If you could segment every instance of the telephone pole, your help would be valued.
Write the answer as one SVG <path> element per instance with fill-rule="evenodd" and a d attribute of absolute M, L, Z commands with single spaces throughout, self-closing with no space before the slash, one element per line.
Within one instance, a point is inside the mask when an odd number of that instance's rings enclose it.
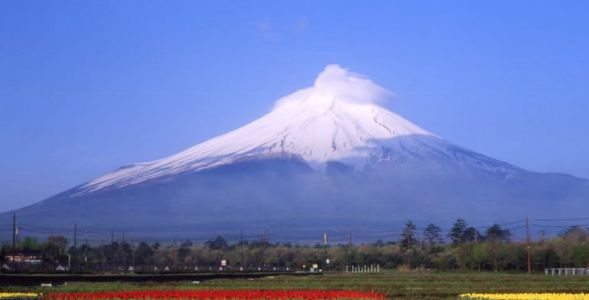
<path fill-rule="evenodd" d="M 324 249 L 325 269 L 327 270 L 329 263 L 329 259 L 328 255 L 327 244 L 328 240 L 327 233 L 324 233 L 323 238 Z"/>
<path fill-rule="evenodd" d="M 77 229 L 77 224 L 74 224 L 73 231 L 73 246 L 75 250 L 77 247 L 77 236 L 78 238 Z"/>
<path fill-rule="evenodd" d="M 88 269 L 87 268 L 87 260 L 88 262 L 87 249 L 89 248 L 88 239 L 88 233 L 87 228 L 84 232 L 84 241 L 83 248 L 84 266 L 84 270 Z"/>
<path fill-rule="evenodd" d="M 409 234 L 408 237 L 407 247 L 406 251 L 407 259 L 407 265 L 409 269 L 410 271 L 411 269 L 411 258 L 412 252 L 411 254 L 412 242 L 412 234 Z"/>
<path fill-rule="evenodd" d="M 77 240 L 78 236 L 77 231 L 77 224 L 74 224 L 73 231 L 73 246 L 71 256 L 72 254 L 73 260 L 73 265 L 74 266 L 70 265 L 70 272 L 72 272 L 75 268 L 77 271 L 77 261 L 78 263 L 77 256 Z"/>
<path fill-rule="evenodd" d="M 17 272 L 16 252 L 16 246 L 17 232 L 16 213 L 13 213 L 13 227 L 12 234 L 13 232 L 12 241 L 12 259 L 14 267 L 14 271 Z"/>
<path fill-rule="evenodd" d="M 526 241 L 527 247 L 526 245 L 527 251 L 527 263 L 528 273 L 531 274 L 531 244 L 529 228 L 529 220 L 527 216 L 526 218 L 525 226 L 526 228 Z"/>
<path fill-rule="evenodd" d="M 353 264 L 353 253 L 352 249 L 353 245 L 352 237 L 352 233 L 350 230 L 349 235 L 348 245 L 349 259 L 349 263 L 351 267 Z"/>
<path fill-rule="evenodd" d="M 109 247 L 109 250 L 110 262 L 113 273 L 116 269 L 115 263 L 116 261 L 114 249 L 114 230 L 112 230 L 111 233 L 111 243 Z"/>
<path fill-rule="evenodd" d="M 244 251 L 244 244 L 243 235 L 243 231 L 241 231 L 240 234 L 240 252 L 241 258 L 240 265 L 243 272 L 244 269 L 244 256 L 245 258 Z"/>
<path fill-rule="evenodd" d="M 351 249 L 352 245 L 352 233 L 350 230 L 349 234 L 349 238 L 348 243 L 349 248 Z"/>

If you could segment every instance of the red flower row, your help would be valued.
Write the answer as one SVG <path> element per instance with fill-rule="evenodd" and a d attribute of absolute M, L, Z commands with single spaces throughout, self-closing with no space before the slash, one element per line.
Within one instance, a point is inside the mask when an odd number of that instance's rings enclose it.
<path fill-rule="evenodd" d="M 310 299 L 385 299 L 384 295 L 373 292 L 345 291 L 311 290 L 216 290 L 166 291 L 152 290 L 150 291 L 137 291 L 103 292 L 71 293 L 51 293 L 46 295 L 43 299 L 59 300 L 73 300 L 116 299 L 133 299 L 137 300 L 168 299 L 299 299 L 303 300 Z"/>

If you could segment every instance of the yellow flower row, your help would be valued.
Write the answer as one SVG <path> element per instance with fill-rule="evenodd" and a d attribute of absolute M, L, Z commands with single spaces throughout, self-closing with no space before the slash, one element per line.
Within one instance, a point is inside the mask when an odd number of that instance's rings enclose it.
<path fill-rule="evenodd" d="M 498 293 L 494 294 L 474 293 L 468 293 L 459 295 L 460 298 L 464 298 L 482 300 L 589 300 L 589 294 L 581 293 L 572 294 L 570 293 Z"/>
<path fill-rule="evenodd" d="M 35 298 L 39 296 L 39 294 L 38 293 L 28 292 L 0 292 L 0 299 L 5 299 L 24 298 Z"/>

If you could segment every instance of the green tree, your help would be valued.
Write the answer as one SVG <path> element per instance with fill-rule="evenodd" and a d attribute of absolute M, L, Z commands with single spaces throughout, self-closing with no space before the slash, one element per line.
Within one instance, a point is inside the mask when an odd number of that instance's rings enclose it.
<path fill-rule="evenodd" d="M 434 245 L 438 243 L 442 242 L 441 234 L 441 230 L 442 231 L 440 227 L 434 224 L 428 224 L 423 233 L 428 245 L 428 249 L 430 252 Z"/>
<path fill-rule="evenodd" d="M 153 259 L 154 251 L 147 243 L 143 242 L 141 242 L 135 251 L 135 256 L 136 264 L 139 265 L 144 265 L 151 264 L 153 263 Z"/>
<path fill-rule="evenodd" d="M 507 229 L 502 229 L 500 225 L 496 224 L 494 224 L 486 229 L 485 235 L 485 239 L 489 241 L 498 242 L 509 242 L 509 241 L 511 237 L 511 232 Z"/>
<path fill-rule="evenodd" d="M 401 247 L 405 250 L 407 250 L 413 247 L 413 246 L 416 242 L 415 235 L 416 226 L 412 221 L 408 221 L 405 225 L 404 230 L 403 228 L 402 234 Z"/>
<path fill-rule="evenodd" d="M 192 243 L 188 241 L 181 244 L 177 251 L 177 258 L 180 264 L 184 265 L 188 263 L 189 258 L 191 258 L 192 250 L 191 252 Z"/>
<path fill-rule="evenodd" d="M 452 243 L 452 244 L 456 245 L 461 243 L 463 238 L 463 235 L 467 227 L 467 225 L 464 219 L 460 218 L 458 218 L 452 227 L 448 235 Z"/>
<path fill-rule="evenodd" d="M 406 262 L 408 267 L 411 268 L 411 258 L 413 254 L 412 251 L 413 246 L 416 242 L 415 235 L 416 226 L 415 225 L 412 221 L 408 221 L 405 225 L 402 234 L 401 247 L 404 251 L 406 256 Z"/>
<path fill-rule="evenodd" d="M 25 236 L 21 243 L 21 247 L 25 250 L 38 250 L 42 247 L 41 246 L 37 240 L 37 239 L 34 238 L 29 236 Z"/>
<path fill-rule="evenodd" d="M 43 267 L 47 270 L 53 272 L 57 266 L 61 264 L 65 266 L 66 259 L 66 255 L 67 239 L 62 236 L 49 236 L 46 243 L 42 247 L 42 254 Z"/>
<path fill-rule="evenodd" d="M 228 244 L 226 240 L 221 236 L 217 236 L 216 238 L 212 239 L 209 240 L 205 242 L 205 245 L 211 249 L 216 250 L 220 250 L 228 248 Z"/>
<path fill-rule="evenodd" d="M 577 244 L 579 245 L 574 245 L 571 250 L 571 259 L 574 266 L 575 267 L 579 267 L 584 268 L 589 266 L 589 245 L 587 244 Z"/>
<path fill-rule="evenodd" d="M 473 242 L 477 242 L 482 239 L 480 234 L 476 228 L 472 227 L 468 227 L 463 231 L 461 236 L 460 237 L 460 242 L 463 243 Z"/>
<path fill-rule="evenodd" d="M 472 265 L 476 267 L 480 273 L 483 266 L 483 264 L 487 259 L 487 244 L 475 244 L 477 245 L 473 245 L 470 256 L 470 258 Z"/>

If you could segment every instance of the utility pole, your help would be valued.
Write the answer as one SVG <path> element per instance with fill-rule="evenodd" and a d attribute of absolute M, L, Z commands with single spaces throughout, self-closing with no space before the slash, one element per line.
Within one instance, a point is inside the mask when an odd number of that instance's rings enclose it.
<path fill-rule="evenodd" d="M 119 246 L 120 252 L 122 256 L 121 262 L 123 266 L 123 268 L 127 268 L 128 262 L 128 258 L 125 252 L 125 246 L 124 248 L 126 241 L 125 242 L 126 235 L 125 237 L 125 232 L 123 229 L 122 234 L 122 236 L 120 245 Z"/>
<path fill-rule="evenodd" d="M 16 246 L 17 232 L 16 213 L 13 213 L 13 226 L 12 249 L 12 259 L 14 267 L 14 272 L 17 272 L 16 252 Z"/>
<path fill-rule="evenodd" d="M 411 269 L 411 256 L 412 240 L 412 236 L 410 233 L 408 236 L 407 248 L 406 250 L 407 260 L 407 264 L 410 271 Z"/>
<path fill-rule="evenodd" d="M 100 270 L 101 272 L 104 271 L 104 265 L 105 249 L 106 245 L 105 245 L 103 240 L 102 240 L 99 242 L 103 245 L 100 245 L 101 250 L 100 255 Z"/>
<path fill-rule="evenodd" d="M 111 258 L 110 261 L 112 269 L 112 271 L 115 271 L 116 269 L 115 264 L 116 258 L 115 260 L 114 243 L 114 230 L 112 230 L 111 233 L 111 243 L 109 247 L 110 257 Z"/>
<path fill-rule="evenodd" d="M 349 234 L 349 238 L 348 243 L 349 248 L 351 249 L 352 245 L 352 233 L 350 230 Z"/>
<path fill-rule="evenodd" d="M 73 242 L 73 246 L 71 255 L 73 256 L 73 263 L 74 261 L 73 267 L 70 263 L 70 270 L 68 271 L 72 272 L 74 270 L 72 269 L 77 269 L 77 261 L 78 263 L 77 256 L 77 235 L 78 237 L 77 230 L 77 224 L 74 224 L 73 230 L 73 234 L 72 238 Z"/>
<path fill-rule="evenodd" d="M 77 236 L 78 238 L 77 229 L 77 224 L 74 224 L 73 231 L 73 246 L 75 250 L 77 247 Z"/>
<path fill-rule="evenodd" d="M 542 267 L 545 268 L 546 268 L 547 263 L 546 256 L 545 234 L 545 230 L 542 229 L 540 233 L 540 242 L 541 240 L 540 246 L 542 250 Z"/>
<path fill-rule="evenodd" d="M 478 244 L 478 230 L 475 229 L 475 244 Z"/>
<path fill-rule="evenodd" d="M 84 261 L 84 270 L 87 270 L 87 260 L 88 262 L 87 253 L 87 249 L 89 248 L 88 239 L 88 232 L 86 229 L 84 232 L 84 249 L 83 253 Z"/>
<path fill-rule="evenodd" d="M 323 238 L 324 250 L 325 268 L 327 270 L 329 264 L 329 260 L 327 248 L 327 242 L 328 240 L 327 233 L 324 233 Z"/>
<path fill-rule="evenodd" d="M 242 272 L 244 269 L 244 256 L 245 258 L 244 251 L 244 244 L 243 235 L 243 231 L 241 231 L 240 234 L 240 252 L 241 258 L 240 265 Z"/>
<path fill-rule="evenodd" d="M 352 233 L 350 230 L 349 235 L 348 245 L 349 257 L 349 263 L 351 267 L 353 264 L 353 253 L 352 249 L 353 245 L 352 237 Z"/>
<path fill-rule="evenodd" d="M 132 259 L 131 263 L 132 265 L 133 272 L 136 272 L 136 260 L 135 256 L 136 244 L 135 242 L 131 242 L 130 244 L 130 248 Z"/>
<path fill-rule="evenodd" d="M 525 226 L 526 228 L 526 234 L 527 254 L 527 263 L 528 273 L 531 274 L 531 244 L 529 228 L 529 220 L 527 216 L 526 218 Z"/>

